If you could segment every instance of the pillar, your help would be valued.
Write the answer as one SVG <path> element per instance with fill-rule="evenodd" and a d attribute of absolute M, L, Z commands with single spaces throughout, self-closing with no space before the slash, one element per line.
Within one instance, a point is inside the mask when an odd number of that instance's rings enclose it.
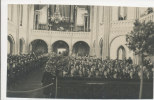
<path fill-rule="evenodd" d="M 100 7 L 98 5 L 97 7 L 96 11 L 97 9 L 96 16 L 98 18 L 94 18 L 96 19 L 96 37 L 95 41 L 96 39 L 95 44 L 95 48 L 96 56 L 99 57 L 100 57 L 100 51 L 99 40 L 98 36 L 99 38 L 99 30 L 100 26 L 99 25 L 100 21 L 99 16 L 100 18 L 100 14 L 99 10 L 100 12 Z"/>
<path fill-rule="evenodd" d="M 93 56 L 94 54 L 93 41 L 94 40 L 93 37 L 94 32 L 93 31 L 94 17 L 94 7 L 92 6 L 90 6 L 90 27 L 89 25 L 90 29 L 90 41 L 91 39 L 90 44 L 90 56 Z"/>
<path fill-rule="evenodd" d="M 73 47 L 71 44 L 69 47 L 69 55 L 72 55 Z"/>
<path fill-rule="evenodd" d="M 21 6 L 17 5 L 17 23 L 16 36 L 16 49 L 15 47 L 16 51 L 16 54 L 19 54 L 20 52 L 20 47 L 19 42 L 20 44 L 19 33 L 19 27 L 20 23 L 19 19 L 20 21 L 19 15 L 20 17 L 20 7 Z"/>
<path fill-rule="evenodd" d="M 53 48 L 52 45 L 47 44 L 48 46 L 48 53 L 49 53 L 53 52 Z"/>
<path fill-rule="evenodd" d="M 103 57 L 105 60 L 107 56 L 108 58 L 110 55 L 109 56 L 110 51 L 109 47 L 109 43 L 110 29 L 110 24 L 111 16 L 111 12 L 110 14 L 111 7 L 105 6 L 104 9 L 104 33 L 103 46 Z"/>
<path fill-rule="evenodd" d="M 27 14 L 27 18 L 26 21 L 27 19 L 27 24 L 26 29 L 26 31 L 27 29 L 26 34 L 27 32 L 25 41 L 26 45 L 26 50 L 25 50 L 28 54 L 30 51 L 29 46 L 31 41 L 28 40 L 32 37 L 30 37 L 31 32 L 33 29 L 33 25 L 34 17 L 33 19 L 34 15 L 34 5 L 27 5 L 27 12 L 24 12 Z"/>

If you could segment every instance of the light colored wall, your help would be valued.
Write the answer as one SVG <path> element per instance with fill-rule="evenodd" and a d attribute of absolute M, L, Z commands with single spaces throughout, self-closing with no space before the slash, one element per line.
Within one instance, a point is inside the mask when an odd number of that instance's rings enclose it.
<path fill-rule="evenodd" d="M 56 35 L 50 35 L 53 34 L 51 31 L 51 33 L 47 31 L 44 34 L 43 31 L 34 32 L 33 30 L 34 14 L 34 6 L 30 5 L 24 5 L 23 8 L 23 22 L 22 26 L 19 27 L 19 39 L 22 38 L 25 40 L 26 46 L 25 44 L 25 49 L 29 48 L 29 46 L 30 42 L 36 39 L 42 39 L 46 41 L 48 45 L 48 46 L 50 50 L 50 46 L 56 41 L 59 40 L 63 40 L 67 42 L 71 48 L 72 49 L 73 44 L 78 41 L 83 41 L 87 42 L 90 47 L 90 54 L 93 55 L 94 55 L 94 51 L 97 52 L 97 56 L 101 55 L 100 54 L 100 49 L 99 42 L 102 37 L 104 42 L 104 36 L 108 37 L 107 36 L 108 33 L 109 37 L 109 43 L 105 43 L 110 45 L 110 42 L 113 41 L 109 50 L 110 52 L 110 57 L 113 59 L 115 59 L 117 55 L 117 50 L 120 45 L 122 45 L 124 46 L 126 50 L 126 55 L 128 59 L 129 56 L 133 58 L 133 53 L 130 51 L 128 49 L 125 45 L 126 41 L 125 42 L 125 37 L 119 35 L 124 35 L 128 33 L 132 30 L 133 24 L 133 20 L 135 20 L 136 12 L 137 14 L 136 8 L 130 7 L 127 10 L 127 20 L 125 21 L 118 21 L 118 7 L 109 7 L 111 8 L 109 13 L 108 14 L 110 13 L 110 16 L 106 16 L 105 12 L 106 10 L 110 10 L 108 9 L 105 10 L 105 7 L 97 6 L 92 6 L 91 9 L 91 15 L 90 20 L 91 32 L 87 35 L 83 35 L 84 33 L 81 35 L 81 33 L 74 33 L 60 32 L 54 33 Z M 13 5 L 13 14 L 12 18 L 14 19 L 8 21 L 8 34 L 12 35 L 15 41 L 15 45 L 16 44 L 20 42 L 17 37 L 16 39 L 18 32 L 17 33 L 18 25 L 18 10 L 17 5 Z M 139 14 L 143 13 L 147 8 L 139 8 Z M 13 54 L 18 54 L 17 49 L 21 47 L 16 45 L 15 46 L 15 53 Z M 71 34 L 79 34 L 74 36 L 71 40 Z M 8 8 L 8 13 L 11 14 L 12 9 L 9 9 Z M 95 48 L 93 48 L 93 44 L 94 40 L 96 41 L 95 46 Z M 28 53 L 29 52 L 28 50 L 24 50 L 24 53 Z M 121 36 L 119 37 L 114 40 L 112 39 L 118 36 Z M 106 22 L 106 19 L 109 21 L 104 23 L 105 20 Z M 106 25 L 110 25 L 107 27 L 106 29 Z M 110 18 L 108 19 L 107 17 L 108 17 Z M 106 53 L 104 52 L 103 52 L 104 54 Z M 9 7 L 10 8 L 10 4 Z"/>
<path fill-rule="evenodd" d="M 123 46 L 125 48 L 126 52 L 126 58 L 130 58 L 129 57 L 133 58 L 133 52 L 129 50 L 127 46 L 125 45 L 126 43 L 126 39 L 125 38 L 127 37 L 123 36 L 119 36 L 121 37 L 117 37 L 116 40 L 115 38 L 110 47 L 110 58 L 112 59 L 116 59 L 117 57 L 117 51 L 120 46 Z"/>
<path fill-rule="evenodd" d="M 117 21 L 118 19 L 118 7 L 114 6 L 113 8 L 112 6 L 112 21 Z"/>
<path fill-rule="evenodd" d="M 127 10 L 128 11 L 127 14 L 127 20 L 130 20 L 135 19 L 135 7 L 128 7 Z"/>

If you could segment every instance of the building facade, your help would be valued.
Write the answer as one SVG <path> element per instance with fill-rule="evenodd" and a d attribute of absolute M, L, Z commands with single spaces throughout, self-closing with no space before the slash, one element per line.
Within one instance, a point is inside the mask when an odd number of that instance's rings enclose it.
<path fill-rule="evenodd" d="M 8 54 L 14 54 L 12 55 L 20 54 L 24 54 L 32 52 L 38 53 L 38 54 L 42 53 L 53 52 L 60 53 L 65 51 L 67 55 L 72 55 L 87 56 L 85 55 L 96 56 L 106 60 L 106 57 L 110 57 L 112 59 L 122 59 L 131 57 L 135 63 L 139 63 L 139 57 L 135 55 L 132 51 L 127 48 L 126 43 L 126 34 L 129 34 L 133 28 L 133 24 L 136 19 L 140 21 L 150 21 L 150 20 L 154 21 L 154 15 L 153 8 L 126 7 L 95 6 L 59 5 L 8 5 L 8 50 L 7 48 Z"/>

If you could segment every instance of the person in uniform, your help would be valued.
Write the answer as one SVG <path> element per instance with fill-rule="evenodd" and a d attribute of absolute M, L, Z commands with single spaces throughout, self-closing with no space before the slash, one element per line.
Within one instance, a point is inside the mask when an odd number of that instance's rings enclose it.
<path fill-rule="evenodd" d="M 129 64 L 133 64 L 133 62 L 130 56 L 127 61 Z"/>
<path fill-rule="evenodd" d="M 43 72 L 42 82 L 42 86 L 46 86 L 52 83 L 54 84 L 55 82 L 55 73 L 52 71 L 51 66 L 53 65 L 49 65 L 52 63 L 48 62 L 47 62 L 44 73 Z M 44 94 L 46 98 L 53 97 L 55 96 L 55 90 L 54 86 L 51 85 L 49 86 L 45 88 L 44 87 L 43 94 Z"/>

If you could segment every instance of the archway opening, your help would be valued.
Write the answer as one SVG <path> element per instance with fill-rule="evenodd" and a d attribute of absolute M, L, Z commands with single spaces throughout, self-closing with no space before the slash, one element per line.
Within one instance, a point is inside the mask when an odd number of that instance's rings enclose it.
<path fill-rule="evenodd" d="M 69 54 L 69 45 L 64 41 L 61 40 L 54 42 L 52 46 L 53 50 L 53 52 L 54 52 L 59 55 L 61 55 L 68 56 Z"/>
<path fill-rule="evenodd" d="M 44 40 L 38 39 L 31 42 L 31 52 L 33 52 L 37 55 L 42 55 L 40 54 L 48 53 L 48 46 Z"/>
<path fill-rule="evenodd" d="M 120 46 L 117 51 L 117 59 L 122 60 L 124 60 L 126 57 L 126 52 L 124 47 L 122 46 Z"/>
<path fill-rule="evenodd" d="M 88 56 L 90 51 L 90 47 L 89 46 L 86 42 L 82 41 L 78 41 L 80 42 L 76 42 L 73 46 L 73 54 L 77 55 L 78 56 Z"/>
<path fill-rule="evenodd" d="M 20 54 L 23 54 L 24 53 L 24 49 L 25 43 L 24 39 L 20 39 Z"/>
<path fill-rule="evenodd" d="M 12 55 L 14 51 L 14 42 L 15 44 L 13 37 L 12 36 L 8 36 L 7 51 L 7 54 L 11 54 Z"/>

